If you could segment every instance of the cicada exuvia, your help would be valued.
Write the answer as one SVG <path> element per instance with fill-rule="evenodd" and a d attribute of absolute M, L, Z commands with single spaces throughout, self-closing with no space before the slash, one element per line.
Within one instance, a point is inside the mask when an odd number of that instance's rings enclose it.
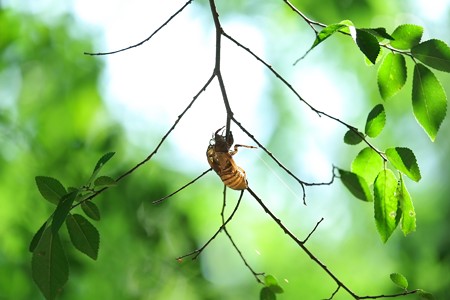
<path fill-rule="evenodd" d="M 234 142 L 234 140 L 231 130 L 228 136 L 218 133 L 225 127 L 221 127 L 215 132 L 211 140 L 206 153 L 209 165 L 219 176 L 225 185 L 230 188 L 236 190 L 243 190 L 247 188 L 248 184 L 245 171 L 235 163 L 232 156 L 237 153 L 239 147 L 254 148 L 257 147 L 238 144 L 234 145 L 234 150 L 230 150 Z"/>

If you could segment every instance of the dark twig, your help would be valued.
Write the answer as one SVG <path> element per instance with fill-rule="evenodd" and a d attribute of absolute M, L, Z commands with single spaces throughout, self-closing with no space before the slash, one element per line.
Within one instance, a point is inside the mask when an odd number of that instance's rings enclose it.
<path fill-rule="evenodd" d="M 300 11 L 293 5 L 287 0 L 283 0 L 293 11 L 299 15 L 302 19 L 306 21 L 306 22 L 312 29 L 316 34 L 317 36 L 318 32 L 317 29 L 313 26 L 316 25 L 322 27 L 326 27 L 326 25 L 312 20 L 307 17 L 306 16 L 305 14 Z"/>
<path fill-rule="evenodd" d="M 357 300 L 358 299 L 372 299 L 389 298 L 393 298 L 400 297 L 408 295 L 417 293 L 421 291 L 420 289 L 415 289 L 417 290 L 406 291 L 401 293 L 385 295 L 369 296 L 358 296 Z"/>
<path fill-rule="evenodd" d="M 263 284 L 263 283 L 259 277 L 264 275 L 264 273 L 257 272 L 251 267 L 234 241 L 231 235 L 228 231 L 225 225 L 225 217 L 226 197 L 226 191 L 227 189 L 225 185 L 224 186 L 223 199 L 223 203 L 221 213 L 222 223 L 222 227 L 225 233 L 232 244 L 235 250 L 236 250 L 244 264 L 249 270 L 253 275 L 257 281 L 259 283 Z M 240 198 L 243 196 L 244 190 L 241 190 Z"/>
<path fill-rule="evenodd" d="M 191 101 L 175 121 L 171 127 L 162 138 L 154 150 L 143 160 L 137 164 L 132 168 L 118 177 L 115 181 L 118 182 L 135 171 L 137 169 L 149 161 L 157 152 L 163 143 L 169 135 L 175 128 L 182 118 L 191 107 L 203 91 L 205 91 L 215 76 L 214 74 L 213 74 L 193 98 Z M 74 205 L 72 209 L 78 206 L 84 202 L 90 200 L 94 198 L 109 188 L 108 186 L 97 191 L 90 196 Z"/>
<path fill-rule="evenodd" d="M 169 135 L 175 128 L 180 121 L 181 119 L 192 106 L 197 99 L 200 95 L 200 94 L 204 92 L 214 78 L 214 73 L 207 81 L 204 85 L 197 93 L 193 98 L 191 102 L 188 105 L 178 117 L 172 126 L 166 133 L 162 138 L 159 143 L 151 154 L 145 159 L 139 163 L 134 167 L 128 171 L 117 178 L 116 181 L 119 181 L 133 172 L 142 165 L 144 164 L 151 159 L 153 155 L 155 155 L 163 143 Z"/>
<path fill-rule="evenodd" d="M 331 295 L 329 298 L 325 299 L 326 300 L 332 300 L 336 294 L 337 294 L 341 287 L 339 284 L 336 289 Z"/>
<path fill-rule="evenodd" d="M 311 261 L 312 260 L 324 270 L 335 282 L 349 293 L 353 298 L 358 299 L 358 296 L 353 292 L 342 282 L 328 269 L 328 267 L 319 260 L 304 244 L 305 243 L 300 240 L 282 223 L 280 219 L 275 216 L 263 202 L 254 192 L 249 186 L 247 190 L 260 205 L 264 210 L 278 225 L 284 232 L 286 234 L 310 257 Z"/>
<path fill-rule="evenodd" d="M 333 167 L 332 176 L 331 180 L 329 182 L 321 183 L 309 183 L 304 181 L 299 178 L 294 174 L 278 160 L 275 156 L 256 139 L 242 124 L 233 117 L 232 116 L 232 121 L 245 133 L 266 153 L 268 154 L 271 159 L 277 163 L 277 165 L 293 178 L 299 183 L 302 189 L 303 195 L 302 200 L 303 198 L 303 202 L 306 206 L 306 191 L 305 186 L 310 186 L 331 185 L 334 181 L 335 176 L 334 171 L 335 167 Z"/>
<path fill-rule="evenodd" d="M 224 104 L 226 109 L 227 116 L 226 123 L 226 129 L 225 134 L 227 138 L 230 134 L 230 123 L 233 113 L 230 106 L 225 86 L 220 67 L 221 59 L 221 39 L 224 32 L 219 19 L 219 15 L 214 0 L 210 0 L 209 2 L 212 15 L 216 31 L 215 57 L 215 62 L 214 73 L 217 77 Z"/>
<path fill-rule="evenodd" d="M 225 220 L 219 228 L 214 234 L 203 246 L 198 249 L 177 258 L 177 260 L 181 260 L 186 257 L 191 256 L 193 256 L 193 260 L 197 258 L 200 254 L 216 237 L 225 226 L 231 221 L 235 214 L 241 202 L 242 197 L 243 193 L 241 193 L 236 205 L 233 210 L 229 217 Z"/>
<path fill-rule="evenodd" d="M 324 219 L 325 218 L 321 218 L 316 224 L 312 231 L 308 234 L 308 235 L 302 242 L 304 245 L 312 235 L 315 232 L 319 225 Z"/>
<path fill-rule="evenodd" d="M 158 204 L 174 195 L 182 190 L 192 184 L 206 174 L 212 170 L 210 167 L 209 169 L 205 171 L 200 175 L 196 177 L 196 178 L 184 185 L 180 188 L 174 192 L 164 197 L 159 199 L 152 202 L 152 204 Z"/>
<path fill-rule="evenodd" d="M 285 86 L 295 94 L 298 99 L 306 105 L 314 112 L 319 116 L 324 116 L 337 122 L 341 124 L 356 134 L 371 148 L 385 161 L 388 161 L 385 157 L 382 152 L 375 148 L 371 143 L 367 141 L 366 137 L 355 127 L 325 112 L 319 110 L 315 108 L 306 101 L 293 87 L 288 81 L 269 64 L 257 55 L 251 50 L 224 32 L 223 31 L 223 35 L 238 46 L 243 49 L 260 62 L 274 74 Z"/>
<path fill-rule="evenodd" d="M 114 54 L 117 53 L 121 52 L 140 46 L 148 41 L 157 33 L 164 27 L 176 16 L 188 6 L 193 0 L 189 0 L 177 11 L 171 16 L 158 28 L 148 37 L 140 42 L 131 46 L 117 50 L 108 52 L 102 52 L 96 53 L 84 52 L 85 55 L 97 56 Z"/>
<path fill-rule="evenodd" d="M 249 264 L 245 258 L 240 250 L 235 243 L 232 237 L 229 233 L 226 227 L 223 227 L 225 233 L 235 249 L 238 253 L 241 258 L 241 259 L 245 265 L 253 275 L 258 283 L 264 284 L 263 283 L 259 277 L 259 276 L 263 276 L 265 274 L 262 272 L 256 272 Z"/>
<path fill-rule="evenodd" d="M 303 13 L 299 10 L 291 3 L 287 0 L 281 0 L 284 2 L 296 13 L 309 25 L 314 32 L 316 36 L 316 38 L 319 34 L 319 31 L 313 26 L 317 26 L 323 28 L 327 27 L 327 25 L 323 23 L 315 21 L 309 18 Z M 410 50 L 403 50 L 394 48 L 388 44 L 382 43 L 384 42 L 379 42 L 379 46 L 387 49 L 402 55 L 408 56 L 414 61 L 416 60 L 415 59 Z M 312 49 L 310 47 L 310 49 L 306 51 L 306 53 L 296 60 L 293 64 L 294 66 L 300 61 L 306 57 L 307 55 Z M 351 34 L 350 33 L 343 30 L 338 30 L 338 32 L 344 35 L 351 36 Z"/>

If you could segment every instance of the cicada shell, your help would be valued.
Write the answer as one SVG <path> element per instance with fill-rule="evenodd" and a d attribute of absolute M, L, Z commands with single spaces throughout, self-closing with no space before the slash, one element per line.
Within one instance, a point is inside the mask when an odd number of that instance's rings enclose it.
<path fill-rule="evenodd" d="M 235 163 L 232 156 L 237 153 L 239 147 L 255 148 L 257 147 L 242 145 L 235 145 L 233 150 L 230 149 L 234 142 L 231 130 L 229 133 L 228 138 L 224 135 L 218 132 L 224 128 L 222 127 L 216 131 L 211 140 L 206 153 L 209 165 L 218 175 L 226 186 L 235 190 L 243 190 L 247 188 L 248 184 L 245 171 Z"/>

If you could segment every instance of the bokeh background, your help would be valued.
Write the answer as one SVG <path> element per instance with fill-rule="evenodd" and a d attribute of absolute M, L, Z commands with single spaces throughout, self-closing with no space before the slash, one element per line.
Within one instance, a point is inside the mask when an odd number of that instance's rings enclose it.
<path fill-rule="evenodd" d="M 149 42 L 129 51 L 105 57 L 83 56 L 84 51 L 109 51 L 129 46 L 144 39 L 182 5 L 184 1 L 10 1 L 0 1 L 0 299 L 43 299 L 31 278 L 29 244 L 32 237 L 54 207 L 40 196 L 33 179 L 36 175 L 56 177 L 67 186 L 80 186 L 88 179 L 98 158 L 106 152 L 115 151 L 116 155 L 103 170 L 104 175 L 119 176 L 147 156 L 209 77 L 214 67 L 214 29 L 207 1 L 195 1 Z M 208 168 L 204 155 L 212 132 L 224 125 L 226 116 L 218 86 L 215 81 L 198 99 L 153 159 L 115 187 L 95 199 L 103 217 L 96 225 L 101 235 L 99 259 L 94 262 L 72 248 L 65 232 L 63 238 L 70 263 L 70 277 L 60 299 L 256 299 L 260 288 L 224 235 L 219 235 L 195 262 L 189 259 L 178 262 L 174 259 L 201 246 L 219 228 L 223 185 L 213 173 L 162 204 L 152 205 L 152 201 L 170 193 Z M 373 205 L 356 200 L 340 183 L 307 189 L 307 207 L 301 204 L 302 190 L 260 150 L 241 150 L 235 159 L 246 169 L 252 188 L 300 239 L 304 238 L 323 216 L 323 221 L 306 245 L 339 278 L 361 296 L 401 292 L 389 280 L 389 273 L 400 272 L 409 279 L 410 288 L 423 288 L 441 299 L 450 299 L 450 210 L 449 119 L 445 120 L 435 143 L 431 143 L 414 119 L 410 103 L 412 65 L 409 61 L 408 84 L 400 93 L 384 104 L 387 110 L 387 127 L 374 144 L 381 149 L 394 146 L 407 146 L 415 151 L 423 178 L 419 184 L 407 181 L 417 214 L 417 231 L 406 238 L 398 229 L 386 245 L 378 238 L 373 218 Z M 292 63 L 306 51 L 315 38 L 311 29 L 281 1 L 234 1 L 217 3 L 224 29 L 269 62 L 282 73 L 311 105 L 362 129 L 370 107 L 381 102 L 376 83 L 376 67 L 367 66 L 350 37 L 333 36 L 294 67 Z M 329 181 L 332 164 L 347 169 L 362 146 L 351 147 L 342 143 L 345 128 L 312 112 L 255 60 L 240 49 L 224 40 L 221 66 L 235 117 L 287 166 L 307 182 Z M 299 249 L 269 218 L 249 195 L 245 193 L 242 205 L 228 229 L 248 261 L 255 269 L 276 276 L 286 292 L 279 299 L 311 299 L 328 298 L 336 287 L 333 281 Z M 439 38 L 449 44 L 450 1 L 329 0 L 323 1 L 291 1 L 313 20 L 329 24 L 350 18 L 358 27 L 385 27 L 390 31 L 400 24 L 413 23 L 425 27 L 424 39 Z M 252 145 L 252 140 L 233 126 L 235 142 Z M 449 74 L 437 73 L 446 91 L 450 95 Z M 234 204 L 239 193 L 230 191 L 228 208 Z M 350 299 L 341 290 L 334 299 Z"/>

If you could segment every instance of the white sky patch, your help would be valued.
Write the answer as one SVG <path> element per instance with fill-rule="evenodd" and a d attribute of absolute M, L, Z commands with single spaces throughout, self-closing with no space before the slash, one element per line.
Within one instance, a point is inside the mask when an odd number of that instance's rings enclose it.
<path fill-rule="evenodd" d="M 106 64 L 102 89 L 108 105 L 115 116 L 125 127 L 133 140 L 144 148 L 150 149 L 155 146 L 156 133 L 160 137 L 166 132 L 212 74 L 215 60 L 215 31 L 213 27 L 204 23 L 198 16 L 198 8 L 191 4 L 148 42 L 136 48 L 120 53 L 104 57 Z M 107 6 L 86 1 L 76 1 L 75 10 L 83 21 L 99 26 L 104 34 L 104 45 L 99 45 L 97 51 L 103 52 L 115 50 L 132 45 L 146 38 L 186 2 L 136 1 L 124 5 L 117 1 L 109 2 Z M 183 156 L 178 157 L 169 152 L 162 154 L 171 164 L 178 165 L 182 160 L 184 168 L 194 167 L 197 171 L 200 161 L 205 163 L 205 152 L 213 131 L 225 125 L 226 113 L 216 78 L 187 113 L 168 140 L 173 152 L 182 149 Z M 243 123 L 251 128 L 264 128 L 257 107 L 262 97 L 264 80 L 263 67 L 240 48 L 223 38 L 222 45 L 221 67 L 230 103 L 235 114 Z M 227 31 L 234 32 L 240 41 L 244 41 L 257 53 L 264 53 L 264 37 L 256 26 L 244 19 L 237 19 L 222 25 Z M 249 140 L 234 126 L 232 126 L 236 141 Z"/>
<path fill-rule="evenodd" d="M 450 10 L 450 0 L 416 0 L 418 1 L 413 1 L 412 5 L 416 7 L 416 10 L 418 14 L 431 21 L 439 20 L 448 19 Z"/>

